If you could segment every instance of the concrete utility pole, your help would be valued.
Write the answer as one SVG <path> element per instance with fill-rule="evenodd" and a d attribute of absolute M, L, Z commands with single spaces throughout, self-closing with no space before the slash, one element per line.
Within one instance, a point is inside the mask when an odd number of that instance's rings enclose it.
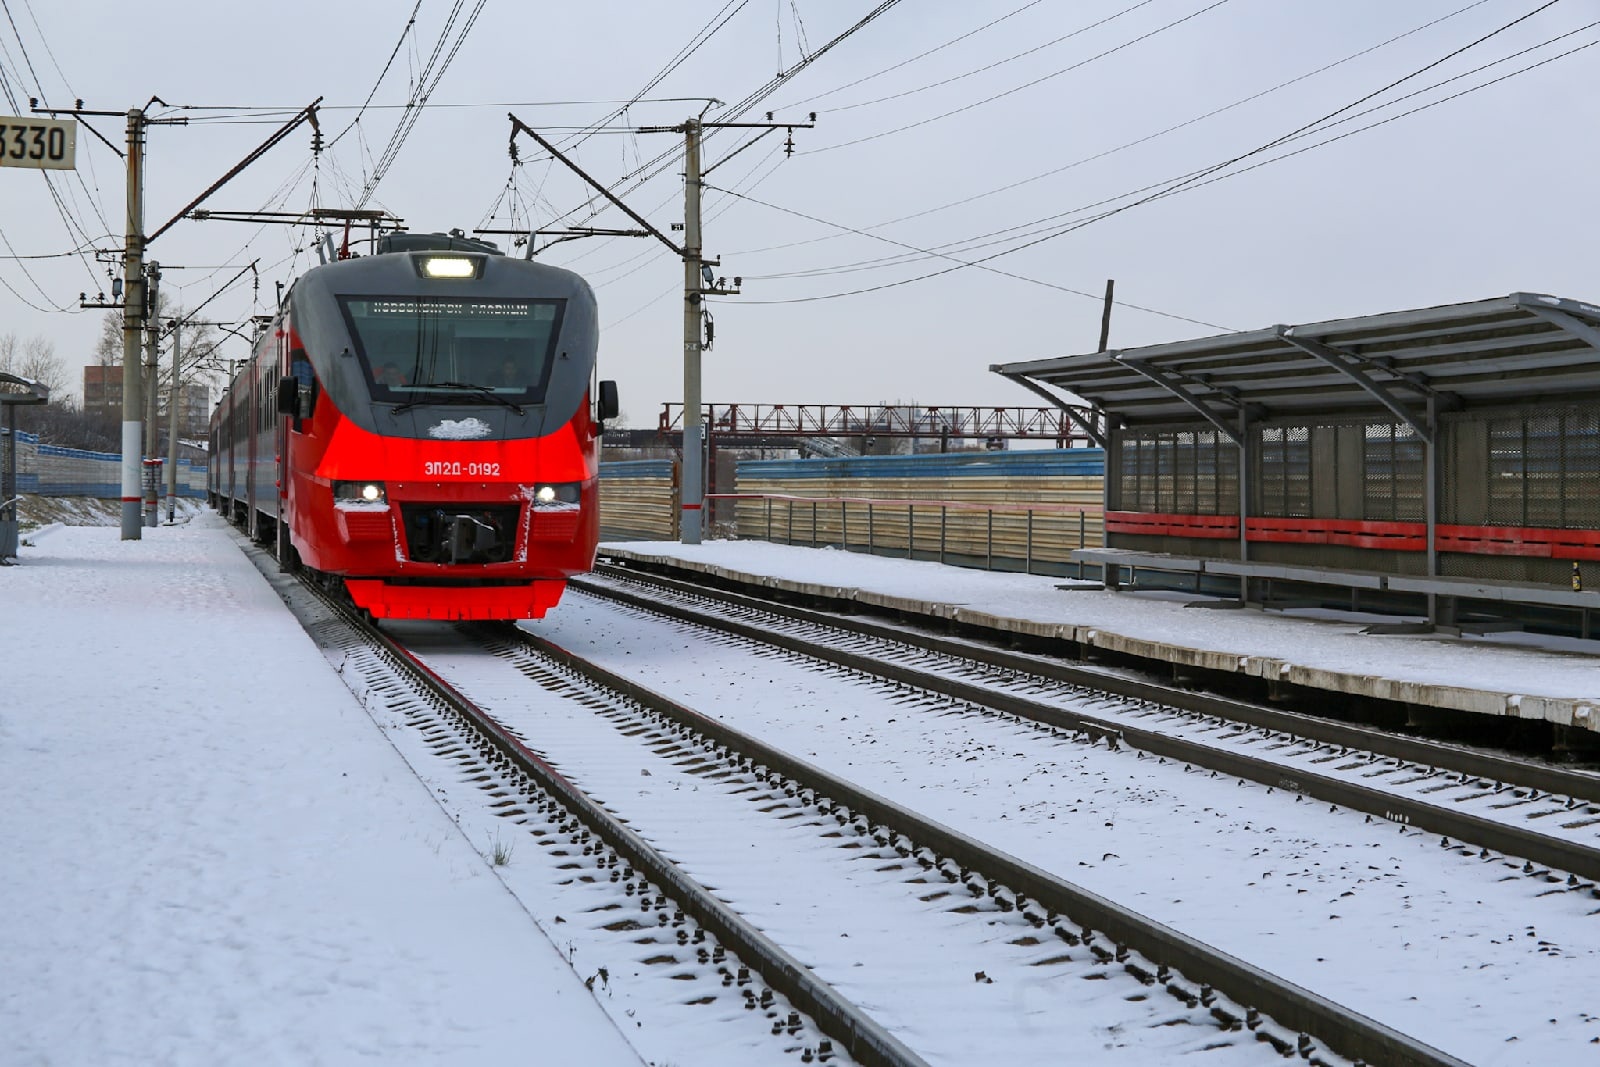
<path fill-rule="evenodd" d="M 147 238 L 144 232 L 143 201 L 145 138 L 150 125 L 187 125 L 187 117 L 156 119 L 148 118 L 141 107 L 126 111 L 127 183 L 123 292 L 123 408 L 121 484 L 121 539 L 138 541 L 141 537 L 143 398 L 139 356 L 140 336 L 147 314 L 142 259 L 147 245 L 184 217 L 200 217 L 191 212 L 304 121 L 313 120 L 320 97 L 294 117 L 254 151 Z M 82 110 L 82 100 L 75 109 L 32 108 L 37 113 L 112 116 L 122 113 Z M 148 103 L 166 105 L 157 96 Z M 86 125 L 102 141 L 110 142 Z"/>
<path fill-rule="evenodd" d="M 179 410 L 181 398 L 180 381 L 181 351 L 181 322 L 173 319 L 173 348 L 171 377 L 169 389 L 169 440 L 166 494 L 167 510 L 167 523 L 175 522 L 175 506 L 177 471 L 179 419 Z"/>
<path fill-rule="evenodd" d="M 684 425 L 683 429 L 680 542 L 691 545 L 701 543 L 705 476 L 705 454 L 702 419 L 702 264 L 700 147 L 702 127 L 699 118 L 690 118 L 684 125 L 686 159 L 685 168 L 685 240 L 682 255 L 684 271 L 683 344 L 684 382 Z"/>
<path fill-rule="evenodd" d="M 142 385 L 144 389 L 145 411 L 143 456 L 155 458 L 158 448 L 158 365 L 160 334 L 159 303 L 160 264 L 150 260 L 146 269 L 148 296 L 146 311 L 146 346 Z M 157 510 L 155 498 L 148 484 L 143 487 L 143 526 L 152 528 L 157 525 Z"/>
<path fill-rule="evenodd" d="M 124 264 L 123 389 L 122 457 L 121 470 L 121 540 L 141 540 L 142 411 L 140 353 L 140 334 L 143 326 L 146 303 L 143 270 L 143 198 L 145 119 L 142 109 L 130 109 L 127 113 L 127 186 Z"/>
<path fill-rule="evenodd" d="M 792 154 L 792 130 L 814 126 L 815 112 L 806 123 L 772 122 L 770 112 L 765 123 L 707 122 L 702 118 L 691 118 L 678 127 L 639 127 L 638 133 L 682 132 L 686 145 L 684 245 L 680 247 L 513 114 L 508 116 L 512 123 L 512 158 L 516 160 L 515 137 L 520 131 L 528 135 L 683 260 L 685 297 L 683 321 L 684 377 L 685 384 L 680 535 L 681 544 L 701 543 L 705 477 L 705 464 L 701 386 L 703 299 L 706 295 L 727 296 L 738 295 L 739 277 L 730 290 L 721 279 L 713 279 L 707 266 L 719 264 L 719 260 L 706 261 L 703 255 L 701 231 L 701 196 L 704 172 L 701 165 L 702 132 L 709 128 L 788 129 L 791 135 L 785 150 Z M 594 235 L 600 231 L 533 231 L 529 235 L 529 259 L 535 254 L 534 233 L 561 233 L 557 240 Z"/>

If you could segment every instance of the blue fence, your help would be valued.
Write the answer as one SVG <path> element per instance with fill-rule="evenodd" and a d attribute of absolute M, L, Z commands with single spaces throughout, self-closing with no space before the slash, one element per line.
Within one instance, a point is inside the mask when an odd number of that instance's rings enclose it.
<path fill-rule="evenodd" d="M 1000 479 L 1019 478 L 1102 477 L 1104 469 L 1104 451 L 1095 447 L 1062 450 L 874 456 L 819 459 L 745 460 L 738 462 L 739 479 L 805 480 L 828 479 L 928 479 L 947 480 L 993 478 Z"/>
<path fill-rule="evenodd" d="M 67 448 L 41 443 L 36 434 L 18 430 L 16 437 L 17 492 L 21 494 L 48 496 L 75 496 L 117 499 L 121 497 L 121 458 L 119 454 Z M 177 493 L 181 497 L 204 498 L 206 490 L 206 468 L 203 461 L 180 458 L 178 462 Z M 10 448 L 10 442 L 4 430 L 0 432 L 0 448 Z M 161 494 L 165 494 L 165 474 L 163 470 Z"/>

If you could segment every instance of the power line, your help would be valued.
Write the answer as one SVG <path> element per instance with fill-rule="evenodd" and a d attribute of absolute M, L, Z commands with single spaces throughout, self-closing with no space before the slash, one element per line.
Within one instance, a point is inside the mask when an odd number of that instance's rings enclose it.
<path fill-rule="evenodd" d="M 780 73 L 736 104 L 726 107 L 718 114 L 717 121 L 733 121 L 743 116 L 809 66 L 898 4 L 901 0 L 883 0 L 853 24 L 835 36 L 820 49 Z M 615 193 L 619 188 L 623 194 L 635 190 L 659 174 L 683 153 L 682 147 L 674 147 L 663 152 L 648 163 L 619 179 L 612 188 Z M 598 197 L 589 197 L 584 203 L 552 221 L 563 221 L 596 204 Z M 601 210 L 592 210 L 583 221 L 595 218 Z M 707 139 L 716 132 L 708 129 Z"/>
<path fill-rule="evenodd" d="M 1213 168 L 1203 168 L 1198 170 L 1150 184 L 1043 218 L 936 246 L 945 251 L 964 249 L 968 252 L 1000 242 L 987 240 L 1009 234 L 1017 235 L 1013 239 L 1020 239 L 1049 229 L 1045 224 L 1076 215 L 1159 188 L 1170 182 L 1192 181 L 1208 173 Z M 1499 58 L 1472 69 L 1434 83 L 1416 91 L 1364 110 L 1355 112 L 1335 122 L 1323 124 L 1320 129 L 1331 129 L 1371 113 L 1398 105 L 1406 100 L 1444 86 L 1555 43 L 1600 24 L 1596 22 Z M 768 275 L 746 275 L 752 277 L 776 278 L 781 277 L 820 276 L 846 273 L 901 264 L 923 257 L 902 255 L 857 261 L 822 268 Z M 1284 137 L 1282 144 L 1311 135 L 1310 131 Z M 904 221 L 940 209 L 931 209 L 917 215 L 905 216 L 890 222 Z M 818 238 L 808 242 L 795 242 L 788 245 L 772 246 L 776 248 L 792 247 L 798 244 L 810 243 L 831 238 Z M 867 229 L 876 229 L 891 223 L 881 223 Z M 751 251 L 767 251 L 773 249 L 759 249 Z M 1410 114 L 1419 109 L 1414 109 L 1405 114 Z M 1089 159 L 1100 158 L 1092 155 Z"/>
<path fill-rule="evenodd" d="M 993 274 L 1084 297 L 1098 302 L 1102 300 L 1101 295 L 1075 289 L 1062 285 L 988 266 L 982 262 L 963 261 L 950 254 L 929 250 L 879 235 L 869 233 L 792 209 L 779 206 L 728 190 L 719 191 L 749 202 L 860 236 L 867 237 L 916 252 L 923 258 L 930 257 L 948 259 L 962 266 L 974 266 Z M 1229 332 L 1229 327 L 1182 315 L 1124 301 L 1115 301 L 1118 305 L 1152 314 Z M 758 280 L 764 276 L 745 275 L 748 280 Z"/>
<path fill-rule="evenodd" d="M 997 94 L 921 120 L 877 133 L 850 140 L 803 151 L 801 155 L 811 155 L 833 151 L 901 133 L 958 115 L 1033 87 L 1117 53 L 1183 24 L 1226 4 L 1230 0 L 1213 0 L 1209 4 L 1191 13 L 1101 52 L 1023 84 Z"/>
<path fill-rule="evenodd" d="M 357 114 L 345 128 L 329 142 L 327 147 L 330 149 L 335 145 L 359 122 L 385 78 L 408 35 L 412 31 L 423 0 L 417 0 L 398 40 L 366 98 L 357 110 Z"/>
<path fill-rule="evenodd" d="M 1249 103 L 1321 74 L 1437 25 L 1490 1 L 1473 0 L 1462 7 L 1334 61 L 1160 130 L 1031 176 L 966 197 L 864 227 L 868 232 L 971 203 L 1021 187 L 1147 143 Z M 805 240 L 738 251 L 730 254 L 750 254 L 784 249 L 835 240 L 841 235 L 831 234 Z"/>
<path fill-rule="evenodd" d="M 727 0 L 723 7 L 694 34 L 689 41 L 631 98 L 587 128 L 578 131 L 579 136 L 562 141 L 562 147 L 576 148 L 590 136 L 643 100 L 648 92 L 679 67 L 746 6 L 749 0 Z M 559 222 L 586 208 L 592 208 L 601 198 L 591 195 L 580 207 L 556 217 L 552 222 Z M 657 159 L 670 157 L 675 150 L 670 150 Z M 630 180 L 625 176 L 618 184 Z M 738 6 L 729 12 L 736 1 Z"/>
<path fill-rule="evenodd" d="M 1030 0 L 1019 7 L 968 32 L 900 62 L 815 96 L 791 103 L 788 107 L 801 108 L 845 90 L 870 81 L 941 51 L 997 25 L 1039 4 L 1044 0 Z"/>
<path fill-rule="evenodd" d="M 40 175 L 59 216 L 70 235 L 74 235 L 85 244 L 91 243 L 86 229 L 67 204 L 48 172 L 40 170 Z M 43 84 L 36 72 L 26 45 L 13 17 L 7 0 L 0 0 L 0 7 L 7 19 L 34 84 L 34 95 L 41 97 L 45 96 Z M 23 114 L 20 105 L 6 80 L 0 77 L 0 85 L 4 90 L 4 95 L 15 114 Z M 82 264 L 92 280 L 99 280 L 86 258 L 82 259 Z M 110 229 L 102 213 L 100 217 L 102 225 Z M 84 185 L 86 196 L 88 191 Z"/>
<path fill-rule="evenodd" d="M 475 24 L 487 0 L 478 0 L 440 63 L 440 56 L 466 0 L 456 0 L 433 51 L 419 76 L 407 109 L 399 121 L 372 174 L 355 205 L 358 209 L 365 206 L 395 160 L 431 96 Z"/>
<path fill-rule="evenodd" d="M 954 83 L 1003 66 L 1086 33 L 1146 6 L 1155 0 L 1139 0 L 1134 3 L 1108 16 L 1087 24 L 1054 39 L 978 68 L 922 86 L 870 100 L 841 105 L 829 109 L 829 113 L 854 109 L 889 102 Z"/>
<path fill-rule="evenodd" d="M 3 10 L 16 38 L 29 72 L 32 76 L 35 86 L 39 88 L 41 97 L 43 84 L 34 69 L 32 62 L 12 14 L 7 0 L 0 0 L 0 10 Z"/>
<path fill-rule="evenodd" d="M 930 279 L 1014 253 L 1104 220 L 1136 207 L 1235 175 L 1230 173 L 1211 178 L 1236 164 L 1328 124 L 1331 120 L 1510 29 L 1556 4 L 1561 0 L 1549 0 L 1531 11 L 1364 96 L 1251 150 L 1161 185 L 1157 191 L 1074 224 L 1052 230 L 1025 242 L 973 261 L 963 261 L 954 266 L 908 278 L 845 292 L 781 300 L 744 300 L 748 304 L 778 304 L 812 302 L 870 293 Z M 1463 96 L 1592 46 L 1585 45 L 1455 94 L 1322 142 L 1330 143 Z M 1241 173 L 1280 159 L 1300 154 L 1320 145 L 1314 145 L 1267 160 L 1236 173 Z"/>

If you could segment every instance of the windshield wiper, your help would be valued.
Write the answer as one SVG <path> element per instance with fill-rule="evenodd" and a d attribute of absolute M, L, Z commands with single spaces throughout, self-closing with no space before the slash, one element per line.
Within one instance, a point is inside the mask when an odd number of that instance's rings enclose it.
<path fill-rule="evenodd" d="M 472 393 L 476 396 L 507 407 L 519 416 L 524 414 L 525 410 L 522 406 L 484 386 L 452 381 L 420 383 L 412 387 L 424 391 L 455 391 Z M 396 405 L 392 410 L 397 413 L 426 402 L 423 397 L 418 396 Z"/>

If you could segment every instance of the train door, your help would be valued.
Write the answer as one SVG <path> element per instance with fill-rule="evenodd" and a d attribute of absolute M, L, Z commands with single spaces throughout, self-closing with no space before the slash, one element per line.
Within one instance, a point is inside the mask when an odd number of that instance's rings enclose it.
<path fill-rule="evenodd" d="M 255 454 L 257 445 L 256 422 L 255 414 L 257 410 L 255 365 L 253 358 L 245 367 L 241 377 L 242 393 L 235 399 L 242 406 L 240 427 L 243 433 L 243 440 L 238 443 L 237 450 L 243 461 L 244 486 L 242 496 L 244 505 L 243 528 L 247 536 L 254 538 L 257 524 L 255 502 L 256 469 Z"/>
<path fill-rule="evenodd" d="M 286 319 L 281 330 L 275 365 L 275 380 L 269 395 L 274 429 L 275 457 L 275 555 L 282 570 L 294 570 L 294 551 L 290 536 L 290 516 L 288 497 L 290 488 L 289 465 L 291 442 L 289 438 L 290 418 L 277 410 L 278 381 L 293 373 L 289 343 L 290 328 Z"/>
<path fill-rule="evenodd" d="M 239 491 L 237 473 L 239 438 L 238 431 L 237 378 L 229 382 L 225 398 L 226 410 L 225 422 L 226 430 L 226 466 L 225 477 L 228 506 L 227 514 L 230 521 L 234 521 L 236 504 Z"/>

